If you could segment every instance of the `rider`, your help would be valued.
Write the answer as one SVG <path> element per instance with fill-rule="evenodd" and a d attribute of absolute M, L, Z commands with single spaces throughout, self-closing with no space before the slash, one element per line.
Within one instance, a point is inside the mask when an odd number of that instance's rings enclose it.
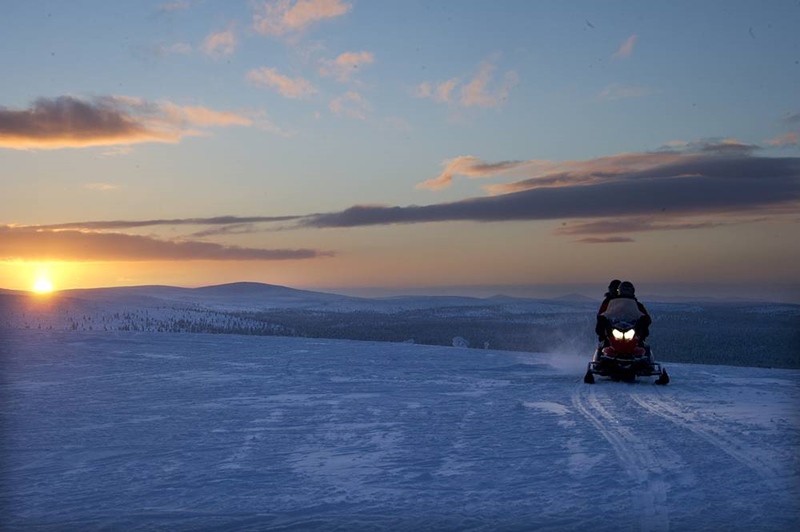
<path fill-rule="evenodd" d="M 609 290 L 597 314 L 596 332 L 602 345 L 607 345 L 607 337 L 609 324 L 605 314 L 609 307 L 616 307 L 634 305 L 641 314 L 634 327 L 641 346 L 646 347 L 644 341 L 649 335 L 649 326 L 652 322 L 650 315 L 642 303 L 636 298 L 634 285 L 630 281 L 620 282 L 614 279 L 609 286 Z"/>
<path fill-rule="evenodd" d="M 619 297 L 624 298 L 631 299 L 635 301 L 638 308 L 642 315 L 637 321 L 635 327 L 636 333 L 640 340 L 640 344 L 644 347 L 644 342 L 649 334 L 649 325 L 653 322 L 648 312 L 642 303 L 638 301 L 635 295 L 635 287 L 631 282 L 625 281 L 620 284 L 619 289 Z"/>
<path fill-rule="evenodd" d="M 606 334 L 607 330 L 606 321 L 603 313 L 607 310 L 609 302 L 613 299 L 619 297 L 618 291 L 621 281 L 617 279 L 613 279 L 609 284 L 607 292 L 604 294 L 604 298 L 597 313 L 596 328 L 596 333 L 602 345 L 606 340 Z"/>

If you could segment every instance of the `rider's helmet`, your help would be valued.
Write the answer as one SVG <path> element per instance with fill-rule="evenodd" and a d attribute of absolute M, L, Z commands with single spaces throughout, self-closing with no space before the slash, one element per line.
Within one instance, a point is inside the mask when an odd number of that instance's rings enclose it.
<path fill-rule="evenodd" d="M 617 279 L 614 279 L 609 283 L 608 288 L 607 295 L 614 296 L 618 295 L 618 289 L 621 283 L 621 281 Z"/>
<path fill-rule="evenodd" d="M 623 297 L 635 297 L 635 287 L 630 281 L 626 281 L 619 284 L 619 295 Z"/>

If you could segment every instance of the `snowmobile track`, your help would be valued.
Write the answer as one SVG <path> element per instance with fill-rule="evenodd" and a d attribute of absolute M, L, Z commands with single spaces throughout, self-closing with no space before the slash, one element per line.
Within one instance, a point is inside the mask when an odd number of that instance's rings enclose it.
<path fill-rule="evenodd" d="M 754 471 L 773 488 L 780 489 L 776 482 L 781 475 L 771 465 L 768 460 L 759 458 L 759 449 L 755 449 L 730 432 L 720 429 L 718 423 L 709 423 L 701 417 L 695 414 L 682 411 L 680 405 L 673 400 L 664 397 L 661 393 L 644 395 L 637 391 L 629 393 L 631 399 L 640 406 L 649 412 L 673 423 L 680 428 L 691 432 L 712 445 L 738 462 Z"/>
<path fill-rule="evenodd" d="M 657 455 L 647 445 L 623 420 L 613 414 L 611 410 L 602 404 L 595 387 L 580 385 L 573 391 L 572 402 L 577 411 L 589 421 L 612 447 L 620 463 L 633 482 L 631 490 L 636 512 L 640 517 L 640 529 L 652 531 L 666 531 L 670 529 L 667 500 L 667 486 L 662 477 L 663 470 L 657 460 Z"/>

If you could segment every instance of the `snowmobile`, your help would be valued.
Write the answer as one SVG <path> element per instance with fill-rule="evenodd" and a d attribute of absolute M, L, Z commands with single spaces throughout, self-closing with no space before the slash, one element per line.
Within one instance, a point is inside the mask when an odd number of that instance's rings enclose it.
<path fill-rule="evenodd" d="M 584 377 L 584 382 L 592 385 L 595 381 L 594 375 L 606 376 L 612 379 L 633 382 L 637 377 L 658 376 L 654 384 L 663 385 L 669 384 L 669 374 L 658 362 L 654 362 L 650 347 L 642 342 L 636 328 L 636 324 L 642 315 L 633 299 L 616 299 L 610 303 L 607 311 L 600 316 L 605 322 L 606 340 L 598 345 Z"/>

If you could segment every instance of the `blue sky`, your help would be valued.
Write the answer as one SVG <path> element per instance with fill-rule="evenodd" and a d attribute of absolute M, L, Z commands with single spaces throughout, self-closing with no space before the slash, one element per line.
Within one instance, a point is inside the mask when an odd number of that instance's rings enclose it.
<path fill-rule="evenodd" d="M 0 65 L 4 71 L 0 103 L 0 162 L 4 193 L 0 198 L 0 273 L 4 287 L 26 289 L 44 274 L 59 288 L 137 284 L 201 285 L 246 279 L 309 288 L 348 289 L 382 286 L 401 291 L 446 286 L 606 283 L 609 277 L 626 277 L 639 283 L 800 284 L 796 266 L 800 253 L 796 237 L 800 194 L 800 38 L 796 37 L 800 10 L 798 2 L 423 2 L 304 0 L 223 2 L 180 0 L 161 2 L 21 2 L 4 6 L 0 27 Z"/>

